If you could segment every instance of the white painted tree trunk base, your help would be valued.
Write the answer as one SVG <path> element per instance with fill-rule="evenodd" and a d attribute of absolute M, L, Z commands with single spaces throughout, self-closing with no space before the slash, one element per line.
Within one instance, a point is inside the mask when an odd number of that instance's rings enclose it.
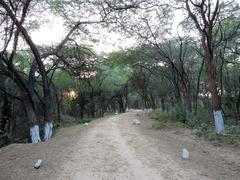
<path fill-rule="evenodd" d="M 224 123 L 222 113 L 221 111 L 214 111 L 214 117 L 215 127 L 216 133 L 221 134 L 225 133 L 224 132 Z"/>
<path fill-rule="evenodd" d="M 45 122 L 44 133 L 44 141 L 48 141 L 50 138 L 51 140 L 52 134 L 53 125 L 52 122 L 47 122 L 46 124 Z"/>
<path fill-rule="evenodd" d="M 39 133 L 39 127 L 40 126 L 36 125 L 30 128 L 30 134 L 32 143 L 37 143 L 41 142 L 40 136 Z"/>

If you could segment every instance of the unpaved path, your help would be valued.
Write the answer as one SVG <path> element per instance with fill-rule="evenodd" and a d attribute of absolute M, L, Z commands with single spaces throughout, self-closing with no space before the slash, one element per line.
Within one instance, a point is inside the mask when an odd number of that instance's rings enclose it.
<path fill-rule="evenodd" d="M 17 180 L 42 180 L 46 179 L 59 180 L 160 180 L 191 179 L 195 180 L 214 179 L 218 180 L 225 179 L 237 180 L 240 176 L 240 155 L 239 148 L 215 146 L 205 141 L 194 136 L 190 130 L 183 129 L 167 130 L 156 130 L 151 128 L 153 121 L 145 117 L 139 115 L 141 112 L 133 112 L 92 121 L 89 126 L 78 126 L 61 129 L 51 141 L 37 144 L 18 145 L 14 144 L 0 150 L 0 180 L 16 179 Z M 181 153 L 183 147 L 187 147 L 190 151 L 191 156 L 190 160 L 182 160 Z M 43 167 L 38 170 L 32 168 L 34 161 L 39 158 L 43 159 L 44 163 Z M 131 119 L 138 117 L 141 121 L 141 125 L 137 126 L 131 124 Z"/>

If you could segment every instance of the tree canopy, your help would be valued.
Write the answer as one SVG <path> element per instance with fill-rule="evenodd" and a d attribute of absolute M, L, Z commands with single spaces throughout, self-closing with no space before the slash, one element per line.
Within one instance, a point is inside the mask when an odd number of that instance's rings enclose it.
<path fill-rule="evenodd" d="M 124 112 L 131 108 L 146 109 L 156 109 L 160 108 L 175 120 L 187 124 L 192 124 L 192 118 L 199 123 L 214 124 L 216 133 L 224 133 L 224 124 L 229 125 L 239 126 L 240 114 L 240 22 L 240 5 L 238 1 L 208 0 L 173 0 L 169 1 L 151 0 L 80 0 L 52 0 L 48 1 L 30 0 L 0 0 L 0 80 L 0 109 L 1 113 L 0 126 L 1 137 L 6 136 L 9 142 L 13 142 L 17 139 L 30 139 L 34 143 L 51 138 L 53 125 L 61 124 L 63 117 L 67 115 L 82 119 L 89 117 L 95 118 L 111 112 Z M 32 32 L 40 29 L 49 20 L 48 16 L 62 19 L 65 32 L 61 40 L 50 45 L 46 44 L 40 45 L 33 40 Z M 125 38 L 117 42 L 119 46 L 128 48 L 117 49 L 110 53 L 97 54 L 96 44 L 105 48 L 109 47 L 106 43 L 98 44 L 108 38 L 114 40 L 118 35 Z M 129 38 L 134 39 L 134 45 L 130 48 L 125 40 Z M 111 37 L 106 37 L 106 33 L 116 33 Z M 22 128 L 21 132 L 15 129 Z"/>

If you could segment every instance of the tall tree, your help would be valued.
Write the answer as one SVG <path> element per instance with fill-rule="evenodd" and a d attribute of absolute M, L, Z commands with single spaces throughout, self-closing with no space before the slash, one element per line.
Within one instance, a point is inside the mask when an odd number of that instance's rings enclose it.
<path fill-rule="evenodd" d="M 214 56 L 213 35 L 213 29 L 216 22 L 217 21 L 220 8 L 220 0 L 217 0 L 215 4 L 210 0 L 202 0 L 193 2 L 192 0 L 186 0 L 185 2 L 187 11 L 191 19 L 194 21 L 195 25 L 199 32 L 201 37 L 201 42 L 206 59 L 206 63 L 208 82 L 209 90 L 211 94 L 213 114 L 214 114 L 214 118 L 216 130 L 217 133 L 223 133 L 224 131 L 224 126 L 223 117 L 221 109 L 221 105 L 220 96 L 218 92 L 218 87 L 215 70 L 216 72 L 216 65 L 215 67 L 216 61 Z"/>

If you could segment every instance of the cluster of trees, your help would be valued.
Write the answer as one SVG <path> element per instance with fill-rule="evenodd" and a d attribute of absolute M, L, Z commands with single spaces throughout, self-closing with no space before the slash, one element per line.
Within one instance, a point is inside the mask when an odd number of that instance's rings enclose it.
<path fill-rule="evenodd" d="M 61 121 L 61 114 L 67 114 L 82 118 L 86 115 L 93 117 L 101 117 L 108 111 L 115 111 L 124 112 L 129 108 L 155 108 L 160 107 L 164 110 L 171 111 L 175 109 L 177 119 L 185 122 L 190 114 L 201 117 L 206 121 L 215 123 L 216 131 L 221 134 L 224 130 L 223 119 L 227 118 L 229 122 L 239 123 L 240 115 L 240 66 L 239 57 L 240 23 L 239 4 L 235 2 L 203 0 L 160 1 L 148 0 L 133 1 L 129 0 L 120 1 L 104 0 L 68 1 L 56 0 L 48 1 L 28 0 L 8 1 L 0 0 L 1 43 L 0 56 L 0 97 L 1 110 L 0 131 L 7 138 L 17 142 L 17 137 L 23 137 L 18 129 L 24 129 L 24 136 L 30 127 L 31 141 L 35 143 L 41 141 L 39 129 L 44 131 L 43 139 L 48 140 L 52 134 L 53 121 Z M 90 32 L 97 28 L 104 28 L 110 30 L 117 30 L 137 40 L 138 45 L 131 49 L 114 52 L 103 57 L 97 54 L 83 43 L 84 39 L 90 40 L 94 38 Z M 31 30 L 42 24 L 35 13 L 52 12 L 64 18 L 67 32 L 63 40 L 52 47 L 39 46 L 34 43 L 30 35 Z M 173 34 L 174 11 L 182 12 L 183 21 L 178 25 L 177 29 Z"/>
<path fill-rule="evenodd" d="M 53 1 L 25 0 L 10 1 L 0 0 L 1 24 L 1 46 L 0 55 L 1 59 L 0 63 L 1 83 L 1 97 L 4 97 L 2 103 L 1 133 L 7 133 L 7 138 L 11 137 L 15 132 L 22 125 L 27 123 L 30 128 L 31 141 L 34 143 L 41 141 L 39 130 L 40 123 L 44 121 L 44 132 L 43 139 L 47 140 L 51 138 L 54 118 L 54 107 L 58 101 L 56 98 L 56 89 L 52 80 L 57 69 L 63 69 L 69 71 L 75 76 L 81 76 L 81 73 L 92 66 L 94 58 L 82 49 L 81 39 L 88 35 L 90 25 L 101 24 L 106 23 L 112 20 L 114 13 L 121 14 L 122 11 L 134 8 L 138 5 L 134 2 L 120 3 L 105 1 L 61 1 L 57 0 Z M 53 12 L 63 17 L 66 22 L 66 26 L 67 32 L 63 40 L 52 47 L 39 47 L 33 41 L 30 35 L 31 31 L 42 24 L 40 14 L 47 14 Z M 15 121 L 21 114 L 25 114 L 21 117 L 25 120 L 18 120 L 19 124 Z M 18 107 L 14 108 L 16 103 Z M 23 109 L 25 113 L 21 113 Z M 16 113 L 16 117 L 12 116 Z"/>

